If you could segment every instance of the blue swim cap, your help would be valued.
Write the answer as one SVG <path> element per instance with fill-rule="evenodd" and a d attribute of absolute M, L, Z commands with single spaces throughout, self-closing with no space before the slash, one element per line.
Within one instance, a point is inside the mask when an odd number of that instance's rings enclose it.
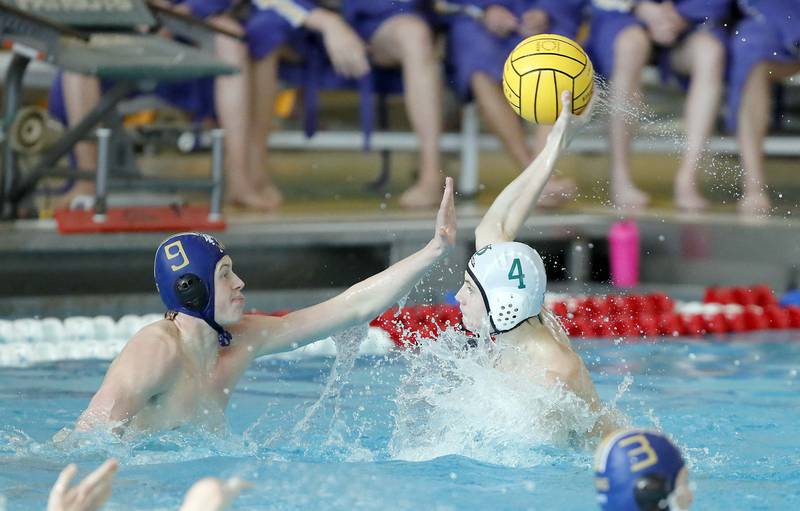
<path fill-rule="evenodd" d="M 156 252 L 154 266 L 154 278 L 162 301 L 168 309 L 202 319 L 218 333 L 218 341 L 221 346 L 229 346 L 232 335 L 214 320 L 214 276 L 217 263 L 226 255 L 224 247 L 212 236 L 199 233 L 181 233 L 169 237 L 161 243 Z"/>
<path fill-rule="evenodd" d="M 674 489 L 678 474 L 684 465 L 684 461 L 679 450 L 670 440 L 660 433 L 644 430 L 635 429 L 617 432 L 605 439 L 598 448 L 595 459 L 595 479 L 598 503 L 604 511 L 649 511 L 668 508 L 667 499 Z"/>

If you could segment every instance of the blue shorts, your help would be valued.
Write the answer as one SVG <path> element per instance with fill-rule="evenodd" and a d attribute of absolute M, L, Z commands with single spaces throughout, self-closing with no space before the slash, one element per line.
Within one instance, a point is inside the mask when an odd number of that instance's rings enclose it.
<path fill-rule="evenodd" d="M 800 62 L 800 55 L 791 53 L 782 39 L 779 31 L 768 23 L 755 18 L 748 18 L 741 21 L 729 40 L 727 113 L 726 128 L 731 131 L 735 131 L 737 127 L 739 108 L 744 87 L 748 77 L 755 66 L 764 61 L 785 62 Z"/>
<path fill-rule="evenodd" d="M 589 35 L 586 45 L 586 49 L 597 73 L 607 79 L 611 76 L 614 66 L 616 37 L 624 30 L 632 26 L 644 26 L 633 14 L 594 10 L 592 16 Z M 670 61 L 671 48 L 655 47 L 655 60 L 660 72 L 662 80 L 667 81 L 672 78 L 676 78 L 682 85 L 686 84 L 685 78 L 673 70 Z M 707 30 L 725 47 L 727 38 L 726 32 L 720 27 L 701 23 L 696 25 L 680 37 L 682 40 L 695 30 Z"/>
<path fill-rule="evenodd" d="M 431 23 L 431 16 L 426 8 L 424 0 L 343 0 L 343 16 L 364 41 L 370 41 L 381 25 L 389 19 L 398 15 L 413 15 L 418 16 L 427 23 Z"/>
<path fill-rule="evenodd" d="M 260 60 L 281 46 L 288 44 L 291 46 L 306 33 L 306 28 L 293 26 L 288 20 L 273 10 L 261 10 L 253 9 L 252 14 L 244 21 L 245 41 L 248 47 L 250 56 L 254 60 Z"/>
<path fill-rule="evenodd" d="M 499 37 L 490 32 L 482 22 L 466 16 L 455 16 L 449 23 L 447 42 L 446 67 L 449 81 L 458 95 L 467 100 L 471 95 L 471 79 L 475 73 L 482 72 L 488 75 L 498 83 L 502 83 L 503 66 L 509 54 L 523 38 L 518 35 Z M 572 23 L 553 23 L 548 32 L 571 38 L 575 37 Z"/>

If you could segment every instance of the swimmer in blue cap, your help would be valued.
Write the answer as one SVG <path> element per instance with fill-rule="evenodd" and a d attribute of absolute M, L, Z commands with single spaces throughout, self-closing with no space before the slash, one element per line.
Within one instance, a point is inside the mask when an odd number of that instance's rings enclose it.
<path fill-rule="evenodd" d="M 433 265 L 442 259 L 454 246 L 456 231 L 452 178 L 447 178 L 432 240 L 422 249 L 327 301 L 280 317 L 244 314 L 244 283 L 234 271 L 232 259 L 217 240 L 207 234 L 187 233 L 174 235 L 162 242 L 156 252 L 154 273 L 159 294 L 168 310 L 165 319 L 146 326 L 131 339 L 110 366 L 101 386 L 77 422 L 77 431 L 109 426 L 120 435 L 126 430 L 149 431 L 171 429 L 186 423 L 202 424 L 215 429 L 225 427 L 224 412 L 233 389 L 251 362 L 257 357 L 291 350 L 356 325 L 367 323 L 405 295 Z"/>
<path fill-rule="evenodd" d="M 598 448 L 595 457 L 595 478 L 598 502 L 604 511 L 683 511 L 689 509 L 694 499 L 688 481 L 688 470 L 679 449 L 663 434 L 648 430 L 630 429 L 616 432 L 605 438 Z"/>
<path fill-rule="evenodd" d="M 589 112 L 577 117 L 571 114 L 571 98 L 568 91 L 562 97 L 562 109 L 544 148 L 532 163 L 499 194 L 475 230 L 476 251 L 468 262 L 463 285 L 456 295 L 462 314 L 464 326 L 471 332 L 493 336 L 498 345 L 509 347 L 498 365 L 520 373 L 547 385 L 561 387 L 581 398 L 598 417 L 590 431 L 573 431 L 579 435 L 600 437 L 617 427 L 611 417 L 603 411 L 596 389 L 582 360 L 571 348 L 569 338 L 557 319 L 544 305 L 547 278 L 543 262 L 538 252 L 526 244 L 514 241 L 552 173 L 558 158 L 567 146 L 575 130 L 590 118 Z"/>

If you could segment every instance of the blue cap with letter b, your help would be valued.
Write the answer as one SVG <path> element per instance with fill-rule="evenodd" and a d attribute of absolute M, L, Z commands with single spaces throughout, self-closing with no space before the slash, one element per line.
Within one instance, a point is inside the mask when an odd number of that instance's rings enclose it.
<path fill-rule="evenodd" d="M 652 431 L 637 429 L 630 429 L 617 432 L 606 438 L 598 448 L 595 458 L 595 479 L 598 503 L 604 511 L 648 511 L 668 508 L 668 497 L 675 488 L 678 474 L 685 463 L 678 448 L 663 434 Z"/>
<path fill-rule="evenodd" d="M 218 341 L 221 346 L 229 346 L 232 335 L 214 320 L 214 277 L 217 263 L 226 255 L 224 246 L 210 235 L 198 233 L 181 233 L 169 237 L 160 244 L 155 254 L 154 277 L 162 301 L 168 309 L 202 319 L 218 333 Z"/>

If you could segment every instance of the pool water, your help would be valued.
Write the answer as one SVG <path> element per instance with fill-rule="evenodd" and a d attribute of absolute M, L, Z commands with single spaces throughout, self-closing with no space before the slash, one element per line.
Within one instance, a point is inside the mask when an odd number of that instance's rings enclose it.
<path fill-rule="evenodd" d="M 11 510 L 42 510 L 57 474 L 67 462 L 77 462 L 83 475 L 110 455 L 122 461 L 108 509 L 176 509 L 186 489 L 198 478 L 209 475 L 243 477 L 256 484 L 236 501 L 233 509 L 284 510 L 318 509 L 477 510 L 493 509 L 580 510 L 595 509 L 590 450 L 535 442 L 536 435 L 506 434 L 505 422 L 514 422 L 511 396 L 480 375 L 451 375 L 454 365 L 414 383 L 417 354 L 393 352 L 386 356 L 363 356 L 353 360 L 323 356 L 261 359 L 251 367 L 233 394 L 228 411 L 230 434 L 221 438 L 190 428 L 124 442 L 94 436 L 56 447 L 48 440 L 63 427 L 71 426 L 99 385 L 109 363 L 105 360 L 81 360 L 41 363 L 28 367 L 0 367 L 0 492 Z M 800 331 L 701 340 L 664 339 L 630 345 L 611 341 L 577 341 L 574 345 L 587 363 L 604 402 L 616 400 L 616 407 L 636 426 L 664 428 L 681 445 L 688 459 L 695 488 L 695 510 L 780 510 L 800 508 Z M 423 403 L 429 413 L 415 417 L 408 405 L 411 387 L 431 383 L 435 396 Z M 416 446 L 404 426 L 413 421 L 432 421 L 416 429 L 421 435 Z M 462 381 L 460 388 L 440 386 L 449 377 Z M 430 408 L 439 406 L 434 424 Z"/>

